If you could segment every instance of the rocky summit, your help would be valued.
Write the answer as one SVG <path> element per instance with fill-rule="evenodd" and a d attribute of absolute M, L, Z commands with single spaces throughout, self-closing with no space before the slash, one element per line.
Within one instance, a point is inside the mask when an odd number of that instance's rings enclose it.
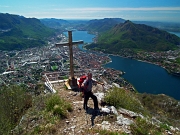
<path fill-rule="evenodd" d="M 47 99 L 47 95 L 52 95 L 52 93 L 41 94 L 35 98 L 32 109 L 31 107 L 22 118 L 20 122 L 16 128 L 11 133 L 18 134 L 41 134 L 74 135 L 93 135 L 110 134 L 114 133 L 119 135 L 124 134 L 130 135 L 138 133 L 132 131 L 132 125 L 139 126 L 135 123 L 139 120 L 137 119 L 140 118 L 155 126 L 161 123 L 159 120 L 154 117 L 150 118 L 144 116 L 140 113 L 136 113 L 132 111 L 122 108 L 118 108 L 118 109 L 113 106 L 109 106 L 103 103 L 105 94 L 108 93 L 108 89 L 115 86 L 107 85 L 103 86 L 96 84 L 98 85 L 93 86 L 93 93 L 97 96 L 99 103 L 99 111 L 95 112 L 93 106 L 93 102 L 91 98 L 88 102 L 88 106 L 87 110 L 83 110 L 83 100 L 82 93 L 78 91 L 67 90 L 64 86 L 64 83 L 57 83 L 52 85 L 57 92 L 56 93 L 58 96 L 71 104 L 73 109 L 71 112 L 67 112 L 67 117 L 62 119 L 58 117 L 53 116 L 53 114 L 49 115 L 45 115 L 45 111 L 43 111 L 44 106 L 43 101 Z M 180 130 L 179 128 L 166 125 L 168 128 L 160 132 L 164 135 L 180 134 Z M 146 128 L 148 127 L 143 127 Z"/>

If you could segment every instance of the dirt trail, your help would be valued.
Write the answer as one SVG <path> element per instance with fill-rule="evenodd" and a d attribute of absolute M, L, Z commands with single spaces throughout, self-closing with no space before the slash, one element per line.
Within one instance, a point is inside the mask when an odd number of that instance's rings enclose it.
<path fill-rule="evenodd" d="M 73 107 L 73 112 L 72 112 L 68 114 L 68 118 L 61 121 L 61 122 L 58 126 L 58 134 L 69 135 L 67 134 L 74 135 L 80 134 L 78 135 L 86 135 L 88 131 L 88 134 L 93 134 L 95 133 L 90 133 L 91 131 L 87 129 L 93 129 L 91 128 L 98 129 L 104 129 L 107 127 L 102 127 L 102 122 L 105 121 L 105 115 L 104 115 L 100 113 L 96 115 L 94 115 L 94 111 L 93 106 L 94 106 L 93 101 L 91 98 L 89 99 L 88 104 L 88 109 L 86 112 L 83 108 L 83 100 L 85 100 L 81 97 L 79 92 L 75 92 L 70 90 L 66 90 L 65 88 L 58 88 L 58 86 L 55 86 L 55 88 L 58 92 L 59 96 L 63 98 L 71 103 Z M 101 86 L 97 86 L 93 88 L 93 91 L 97 91 L 97 89 L 101 89 L 101 90 L 103 89 L 99 87 Z M 113 127 L 109 127 L 109 129 L 115 129 L 115 124 L 113 124 Z M 112 115 L 110 119 L 112 119 L 113 121 L 114 117 Z M 118 126 L 116 129 L 117 132 L 117 129 L 120 130 Z M 100 108 L 101 108 L 100 104 L 99 107 Z M 111 125 L 108 126 L 111 126 L 112 124 Z"/>

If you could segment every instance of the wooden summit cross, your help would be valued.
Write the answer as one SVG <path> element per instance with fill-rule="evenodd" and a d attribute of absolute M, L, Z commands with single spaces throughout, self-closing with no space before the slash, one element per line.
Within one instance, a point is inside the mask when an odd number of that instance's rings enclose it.
<path fill-rule="evenodd" d="M 73 61 L 73 53 L 72 46 L 78 44 L 83 44 L 84 42 L 82 40 L 78 41 L 74 41 L 73 43 L 72 38 L 72 31 L 68 31 L 69 42 L 60 43 L 56 43 L 56 47 L 65 46 L 69 46 L 70 63 L 70 76 L 67 83 L 66 82 L 66 87 L 67 85 L 68 89 L 72 89 L 77 87 L 78 86 L 77 83 L 77 78 L 74 77 Z"/>

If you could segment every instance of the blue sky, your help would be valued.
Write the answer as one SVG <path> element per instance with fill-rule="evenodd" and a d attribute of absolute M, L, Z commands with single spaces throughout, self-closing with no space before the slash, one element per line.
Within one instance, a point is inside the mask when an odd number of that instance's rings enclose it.
<path fill-rule="evenodd" d="M 71 19 L 90 19 L 113 18 L 122 18 L 128 20 L 159 21 L 180 22 L 180 0 L 0 0 L 0 13 L 7 13 L 21 15 L 26 17 L 45 18 Z"/>

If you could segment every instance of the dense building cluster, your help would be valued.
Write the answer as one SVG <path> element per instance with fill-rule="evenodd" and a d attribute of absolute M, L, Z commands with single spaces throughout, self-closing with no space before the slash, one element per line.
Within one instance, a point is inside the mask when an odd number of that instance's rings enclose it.
<path fill-rule="evenodd" d="M 46 76 L 49 72 L 50 73 L 48 77 L 51 81 L 57 80 L 61 80 L 69 77 L 69 48 L 64 46 L 60 47 L 55 47 L 53 39 L 53 42 L 49 42 L 48 46 L 41 47 L 31 48 L 25 50 L 17 51 L 9 51 L 11 52 L 2 51 L 0 52 L 1 72 L 0 71 L 1 84 L 24 84 L 29 87 L 33 87 L 37 83 L 46 80 L 42 77 L 46 72 Z M 88 72 L 92 72 L 95 79 L 99 80 L 103 80 L 111 84 L 111 83 L 115 82 L 121 86 L 126 87 L 124 86 L 129 86 L 127 82 L 125 82 L 121 76 L 123 72 L 112 69 L 106 69 L 102 66 L 106 63 L 110 61 L 110 59 L 107 55 L 94 52 L 88 52 L 80 50 L 78 46 L 73 46 L 74 71 L 75 76 L 78 77 Z M 59 35 L 64 42 L 65 38 L 63 35 Z"/>

